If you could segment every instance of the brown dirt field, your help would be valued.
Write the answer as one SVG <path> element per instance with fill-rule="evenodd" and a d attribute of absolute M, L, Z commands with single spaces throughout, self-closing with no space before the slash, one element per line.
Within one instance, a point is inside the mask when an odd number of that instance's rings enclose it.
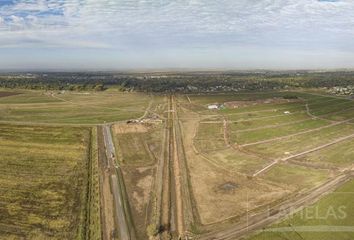
<path fill-rule="evenodd" d="M 150 128 L 146 125 L 142 124 L 115 124 L 113 128 L 115 134 L 133 133 L 144 133 L 148 131 L 149 129 Z"/>
<path fill-rule="evenodd" d="M 194 151 L 192 140 L 198 124 L 197 114 L 188 111 L 189 119 L 183 122 L 183 129 L 186 152 L 190 173 L 191 179 L 190 179 L 200 218 L 202 224 L 211 224 L 226 220 L 246 213 L 249 210 L 255 209 L 270 203 L 285 196 L 292 191 L 280 185 L 273 184 L 264 180 L 252 179 L 234 173 L 230 173 L 209 163 Z M 236 183 L 237 187 L 231 191 L 224 191 L 219 187 L 230 182 Z M 193 120 L 192 116 L 196 117 Z"/>
<path fill-rule="evenodd" d="M 261 104 L 277 104 L 293 102 L 298 102 L 302 100 L 298 99 L 293 99 L 275 98 L 268 98 L 270 99 L 266 99 L 251 101 L 237 101 L 225 102 L 224 105 L 228 108 L 237 108 L 251 106 Z"/>
<path fill-rule="evenodd" d="M 6 97 L 20 94 L 21 93 L 8 92 L 4 92 L 0 91 L 0 99 L 2 97 Z"/>
<path fill-rule="evenodd" d="M 142 167 L 138 168 L 132 167 L 123 167 L 123 174 L 126 188 L 130 203 L 132 216 L 133 216 L 134 224 L 137 234 L 137 239 L 148 239 L 146 232 L 146 228 L 149 223 L 148 221 L 151 209 L 150 208 L 151 190 L 155 171 L 155 167 Z"/>

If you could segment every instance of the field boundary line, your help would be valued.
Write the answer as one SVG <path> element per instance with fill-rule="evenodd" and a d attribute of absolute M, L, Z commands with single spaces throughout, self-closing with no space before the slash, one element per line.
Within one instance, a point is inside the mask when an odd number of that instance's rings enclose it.
<path fill-rule="evenodd" d="M 289 156 L 284 158 L 278 159 L 274 161 L 270 164 L 262 169 L 256 172 L 253 176 L 254 177 L 266 171 L 276 164 L 280 162 L 285 162 L 291 159 L 308 154 L 325 148 L 336 144 L 354 137 L 354 134 L 352 134 L 347 136 L 339 138 L 331 142 L 317 147 L 300 153 Z"/>
<path fill-rule="evenodd" d="M 256 142 L 243 144 L 242 144 L 238 146 L 244 147 L 256 145 L 260 144 L 267 143 L 284 139 L 300 135 L 317 131 L 335 126 L 339 125 L 344 124 L 353 120 L 354 120 L 354 118 L 353 118 L 339 122 L 331 123 L 331 124 L 316 128 L 307 130 L 305 131 L 299 132 L 292 134 L 275 138 L 259 141 Z"/>
<path fill-rule="evenodd" d="M 284 126 L 286 126 L 290 125 L 307 121 L 313 120 L 312 118 L 308 118 L 308 119 L 294 121 L 286 122 L 288 123 L 278 124 L 268 125 L 261 127 L 246 129 L 232 131 L 232 132 L 237 133 L 253 131 L 260 130 L 264 129 L 273 128 Z"/>
<path fill-rule="evenodd" d="M 225 114 L 223 115 L 229 116 L 245 114 L 249 114 L 263 112 L 275 112 L 288 110 L 297 109 L 299 107 L 305 107 L 306 104 L 312 105 L 317 105 L 321 103 L 326 103 L 331 102 L 336 100 L 338 99 L 332 99 L 317 103 L 311 103 L 309 104 L 309 100 L 307 99 L 306 98 L 304 102 L 301 103 L 306 103 L 301 105 L 296 106 L 280 108 L 279 109 L 275 108 L 270 109 L 260 110 L 244 112 L 234 113 Z M 280 104 L 284 104 L 286 103 L 282 103 Z"/>

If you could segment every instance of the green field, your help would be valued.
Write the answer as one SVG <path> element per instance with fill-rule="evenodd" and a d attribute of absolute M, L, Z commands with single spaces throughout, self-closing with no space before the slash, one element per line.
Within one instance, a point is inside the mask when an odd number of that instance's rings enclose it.
<path fill-rule="evenodd" d="M 0 98 L 0 121 L 4 122 L 59 123 L 82 124 L 93 124 L 118 121 L 141 117 L 148 105 L 151 99 L 149 95 L 134 93 L 124 93 L 112 90 L 103 92 L 86 92 L 30 91 L 18 91 L 22 94 Z"/>
<path fill-rule="evenodd" d="M 278 158 L 285 157 L 289 154 L 295 154 L 299 153 L 316 148 L 334 141 L 337 139 L 350 135 L 354 133 L 354 125 L 346 124 L 339 125 L 328 127 L 315 132 L 306 133 L 285 139 L 277 140 L 271 142 L 259 144 L 251 146 L 247 146 L 246 149 L 253 152 L 266 156 L 270 158 Z"/>
<path fill-rule="evenodd" d="M 0 239 L 84 239 L 88 231 L 86 222 L 87 204 L 91 204 L 87 201 L 88 172 L 89 160 L 91 155 L 90 148 L 91 131 L 87 128 L 19 126 L 0 124 L 0 131 L 0 210 Z"/>
<path fill-rule="evenodd" d="M 328 121 L 322 120 L 315 120 L 311 119 L 309 120 L 305 120 L 301 122 L 298 121 L 294 123 L 290 123 L 287 125 L 275 127 L 272 127 L 261 129 L 252 130 L 239 132 L 236 131 L 231 134 L 231 138 L 233 142 L 237 142 L 239 144 L 243 144 L 255 142 L 269 139 L 279 137 L 288 136 L 286 135 L 296 134 L 302 131 L 314 130 L 314 129 L 329 125 Z"/>
<path fill-rule="evenodd" d="M 304 112 L 297 112 L 299 113 L 287 114 L 283 114 L 285 113 L 275 115 L 274 117 L 270 117 L 259 119 L 247 119 L 240 121 L 234 122 L 230 122 L 229 127 L 232 131 L 245 130 L 262 127 L 269 126 L 273 126 L 281 124 L 286 124 L 303 120 L 308 120 L 310 119 L 308 115 Z"/>
<path fill-rule="evenodd" d="M 318 151 L 318 152 L 311 153 L 301 157 L 295 158 L 294 160 L 308 164 L 312 164 L 315 166 L 326 168 L 337 168 L 348 167 L 352 165 L 354 161 L 353 159 L 354 153 L 354 143 L 352 139 L 350 139 L 337 144 Z"/>

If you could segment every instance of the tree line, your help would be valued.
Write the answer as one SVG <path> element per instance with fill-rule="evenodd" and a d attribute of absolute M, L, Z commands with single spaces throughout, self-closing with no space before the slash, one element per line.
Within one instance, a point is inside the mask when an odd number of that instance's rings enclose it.
<path fill-rule="evenodd" d="M 331 72 L 308 72 L 304 71 L 278 72 L 264 72 L 215 72 L 171 73 L 151 73 L 147 74 L 143 73 L 130 74 L 126 73 L 107 73 L 103 72 L 93 73 L 12 73 L 0 75 L 0 87 L 5 88 L 39 89 L 46 90 L 95 91 L 103 91 L 109 88 L 116 88 L 122 91 L 168 92 L 195 92 L 234 91 L 273 90 L 291 88 L 310 88 L 344 86 L 354 85 L 354 72 L 343 71 Z"/>

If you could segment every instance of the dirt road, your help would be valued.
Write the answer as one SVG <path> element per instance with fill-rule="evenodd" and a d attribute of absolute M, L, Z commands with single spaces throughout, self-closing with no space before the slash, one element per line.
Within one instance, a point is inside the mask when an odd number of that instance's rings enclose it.
<path fill-rule="evenodd" d="M 161 239 L 171 239 L 171 229 L 174 228 L 172 219 L 171 202 L 171 161 L 173 157 L 173 143 L 171 142 L 172 124 L 172 106 L 170 102 L 169 102 L 165 129 L 163 149 L 162 155 L 159 162 L 158 168 L 157 191 L 157 197 L 158 195 L 157 204 L 157 208 L 156 213 L 158 220 L 158 226 Z"/>
<path fill-rule="evenodd" d="M 157 178 L 157 198 L 159 213 L 158 211 L 159 219 L 160 239 L 175 239 L 184 238 L 186 229 L 186 225 L 190 225 L 193 220 L 193 216 L 190 197 L 188 181 L 187 178 L 186 167 L 182 136 L 179 126 L 176 101 L 174 96 L 170 96 L 168 102 L 168 107 L 165 131 L 164 153 L 159 162 Z"/>

